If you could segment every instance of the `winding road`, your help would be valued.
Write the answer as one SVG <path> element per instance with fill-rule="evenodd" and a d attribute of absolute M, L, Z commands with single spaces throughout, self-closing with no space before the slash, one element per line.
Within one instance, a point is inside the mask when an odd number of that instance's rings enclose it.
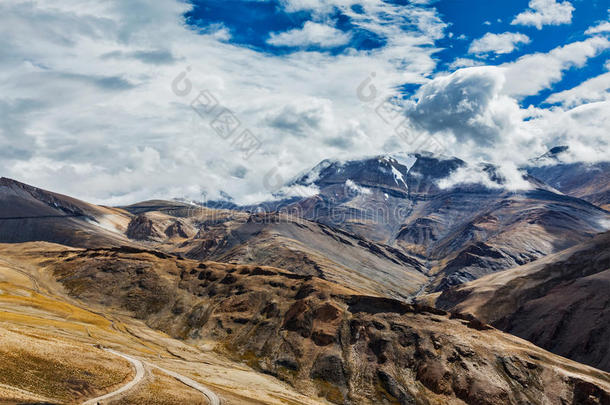
<path fill-rule="evenodd" d="M 157 369 L 181 382 L 186 385 L 196 390 L 201 392 L 205 396 L 206 396 L 211 405 L 221 405 L 220 398 L 212 391 L 193 380 L 187 377 L 181 375 L 177 373 L 165 369 L 160 367 L 153 364 L 148 363 L 146 364 Z"/>
<path fill-rule="evenodd" d="M 125 385 L 114 391 L 99 397 L 91 399 L 83 403 L 83 405 L 95 405 L 102 401 L 119 395 L 131 389 L 142 381 L 145 375 L 145 371 L 143 363 L 139 360 L 127 355 L 118 352 L 111 349 L 103 349 L 108 352 L 123 358 L 127 360 L 135 367 L 136 371 L 136 375 L 134 379 Z"/>
<path fill-rule="evenodd" d="M 208 400 L 211 405 L 221 405 L 221 400 L 214 392 L 193 380 L 185 376 L 150 363 L 144 362 L 135 358 L 108 348 L 104 348 L 105 351 L 128 360 L 136 369 L 136 375 L 132 381 L 114 391 L 99 397 L 88 400 L 81 405 L 96 405 L 101 401 L 109 399 L 124 393 L 130 390 L 141 382 L 145 375 L 145 365 L 149 367 L 155 368 L 179 381 L 184 384 L 202 393 Z"/>

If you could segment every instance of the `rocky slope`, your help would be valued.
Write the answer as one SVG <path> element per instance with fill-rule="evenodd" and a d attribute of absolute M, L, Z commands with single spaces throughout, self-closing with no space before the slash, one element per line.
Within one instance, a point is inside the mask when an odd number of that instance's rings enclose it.
<path fill-rule="evenodd" d="M 255 369 L 286 381 L 306 395 L 318 396 L 337 404 L 530 404 L 559 403 L 587 404 L 606 403 L 610 400 L 610 375 L 555 356 L 521 340 L 502 333 L 473 319 L 456 316 L 445 312 L 381 297 L 367 295 L 312 276 L 302 276 L 274 268 L 182 260 L 153 251 L 139 251 L 128 248 L 42 252 L 41 272 L 52 275 L 79 301 L 112 309 L 121 308 L 149 325 L 192 343 L 212 341 L 219 343 L 218 350 L 228 356 L 245 362 Z"/>
<path fill-rule="evenodd" d="M 518 192 L 475 184 L 459 184 L 444 189 L 438 183 L 465 164 L 457 159 L 420 156 L 381 157 L 351 164 L 323 164 L 315 173 L 296 180 L 293 185 L 319 188 L 316 196 L 277 202 L 271 213 L 207 208 L 180 202 L 149 201 L 118 209 L 99 207 L 5 179 L 0 184 L 0 203 L 12 225 L 0 221 L 0 234 L 10 242 L 29 240 L 61 241 L 84 250 L 65 247 L 18 249 L 21 245 L 0 246 L 0 260 L 25 262 L 19 274 L 37 274 L 33 288 L 41 283 L 70 302 L 94 309 L 100 314 L 118 313 L 131 324 L 139 320 L 195 347 L 213 347 L 218 356 L 247 364 L 251 369 L 287 383 L 304 397 L 341 404 L 590 404 L 610 402 L 610 376 L 598 370 L 561 358 L 476 320 L 483 320 L 566 356 L 607 370 L 608 235 L 590 240 L 607 226 L 608 213 L 578 198 L 567 196 L 531 177 L 532 189 Z M 447 292 L 424 298 L 452 312 L 407 302 L 428 288 Z M 93 327 L 80 325 L 61 334 L 91 340 Z M 503 183 L 492 166 L 479 167 L 493 182 Z M 394 217 L 376 216 L 379 208 L 399 213 Z M 451 286 L 479 277 L 484 277 L 463 289 Z M 556 252 L 585 241 L 583 245 L 553 256 Z M 518 269 L 484 276 L 522 263 Z M 0 284 L 0 301 L 9 288 Z M 113 329 L 124 332 L 124 328 L 111 323 Z"/>
<path fill-rule="evenodd" d="M 312 274 L 345 284 L 366 286 L 371 293 L 387 293 L 393 297 L 406 299 L 424 290 L 439 291 L 492 273 L 524 264 L 583 242 L 610 227 L 610 213 L 581 199 L 565 195 L 532 176 L 523 178 L 530 189 L 517 191 L 504 188 L 506 181 L 492 165 L 471 166 L 459 159 L 425 154 L 396 154 L 346 162 L 326 161 L 291 182 L 278 193 L 278 200 L 236 210 L 212 209 L 182 202 L 148 201 L 117 209 L 96 206 L 6 179 L 0 182 L 0 206 L 5 214 L 0 220 L 0 242 L 19 242 L 40 240 L 76 246 L 146 246 L 195 258 L 286 267 L 302 274 Z M 456 172 L 468 168 L 476 179 L 443 187 Z M 291 190 L 305 190 L 310 194 L 299 197 L 291 196 Z M 595 184 L 607 182 L 607 172 L 605 176 L 598 176 Z"/>
<path fill-rule="evenodd" d="M 140 381 L 101 403 L 110 405 L 127 404 L 158 405 L 182 404 L 205 405 L 210 403 L 201 392 L 175 376 L 186 377 L 212 391 L 220 397 L 223 405 L 284 405 L 288 404 L 327 405 L 325 401 L 307 397 L 285 383 L 212 351 L 214 342 L 209 341 L 193 346 L 148 327 L 141 321 L 127 315 L 125 309 L 74 300 L 47 270 L 48 260 L 71 249 L 64 246 L 46 243 L 26 243 L 22 244 L 0 244 L 0 372 L 0 404 L 82 404 L 94 398 L 123 389 L 133 381 Z M 142 362 L 145 372 L 142 380 L 137 380 L 137 372 L 127 359 L 115 353 L 125 354 Z"/>
<path fill-rule="evenodd" d="M 377 296 L 364 295 L 354 290 L 311 276 L 299 275 L 270 267 L 235 265 L 179 259 L 156 252 L 117 248 L 113 249 L 73 250 L 46 253 L 42 271 L 55 277 L 71 295 L 83 302 L 102 304 L 109 308 L 122 308 L 152 326 L 193 344 L 204 341 L 216 341 L 222 353 L 245 362 L 255 369 L 282 379 L 307 395 L 320 397 L 337 404 L 536 404 L 550 403 L 595 404 L 610 402 L 610 375 L 558 357 L 521 340 L 502 333 L 473 319 Z"/>
<path fill-rule="evenodd" d="M 141 212 L 129 223 L 128 236 L 133 229 L 136 239 L 154 242 L 149 245 L 193 259 L 250 264 L 268 265 L 285 268 L 297 274 L 312 275 L 347 285 L 357 286 L 364 291 L 375 294 L 382 294 L 405 299 L 419 290 L 428 280 L 428 270 L 420 260 L 388 245 L 373 242 L 358 235 L 322 224 L 309 221 L 296 216 L 278 213 L 251 214 L 240 212 L 205 209 L 175 211 L 172 204 L 165 205 L 173 212 L 158 212 L 162 205 L 149 206 L 155 211 Z M 172 238 L 167 232 L 178 224 L 183 232 L 176 232 Z M 199 229 L 194 235 L 191 230 Z"/>
<path fill-rule="evenodd" d="M 610 233 L 606 233 L 582 245 L 532 264 L 492 275 L 443 292 L 436 300 L 436 306 L 474 315 L 509 333 L 517 335 L 553 352 L 610 372 L 610 355 L 607 344 L 610 340 L 610 299 L 608 293 L 610 289 Z"/>

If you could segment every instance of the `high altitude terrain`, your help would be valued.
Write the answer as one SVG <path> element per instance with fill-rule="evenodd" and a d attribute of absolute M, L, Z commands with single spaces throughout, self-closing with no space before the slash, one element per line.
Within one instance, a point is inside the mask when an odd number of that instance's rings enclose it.
<path fill-rule="evenodd" d="M 287 184 L 272 201 L 244 208 L 223 201 L 201 205 L 176 201 L 147 201 L 119 208 L 97 206 L 4 178 L 0 180 L 0 329 L 4 341 L 0 354 L 0 402 L 80 403 L 109 394 L 102 403 L 125 403 L 326 404 L 610 404 L 608 349 L 607 247 L 610 218 L 602 196 L 608 173 L 602 164 L 587 167 L 582 176 L 592 183 L 586 190 L 565 186 L 579 181 L 556 160 L 561 151 L 555 150 L 523 170 L 524 187 L 514 190 L 492 165 L 471 165 L 458 159 L 424 154 L 379 156 L 351 162 L 325 161 Z M 450 181 L 462 169 L 476 174 L 477 180 L 469 183 Z M 306 195 L 294 197 L 293 189 L 310 189 Z"/>

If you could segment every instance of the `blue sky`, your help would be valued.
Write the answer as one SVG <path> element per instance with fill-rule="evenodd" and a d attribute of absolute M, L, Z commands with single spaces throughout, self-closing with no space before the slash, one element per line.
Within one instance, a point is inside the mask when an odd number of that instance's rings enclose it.
<path fill-rule="evenodd" d="M 556 145 L 570 145 L 567 161 L 600 161 L 610 157 L 610 2 L 596 0 L 162 0 L 4 0 L 0 2 L 0 175 L 100 203 L 121 204 L 152 198 L 198 198 L 204 191 L 211 199 L 227 195 L 244 204 L 267 199 L 286 180 L 328 158 L 349 159 L 378 154 L 430 150 L 474 162 L 492 162 L 519 187 L 519 167 Z M 233 125 L 224 129 L 217 124 L 230 115 Z M 244 148 L 245 140 L 257 147 Z"/>
<path fill-rule="evenodd" d="M 434 11 L 446 25 L 445 35 L 434 44 L 440 49 L 433 55 L 439 63 L 434 73 L 455 70 L 454 62 L 460 58 L 471 59 L 477 63 L 498 65 L 516 60 L 521 56 L 538 52 L 546 53 L 557 47 L 586 38 L 585 31 L 596 24 L 607 20 L 610 2 L 601 0 L 572 0 L 573 9 L 569 23 L 545 24 L 542 30 L 533 25 L 511 24 L 518 15 L 528 8 L 529 0 L 437 0 L 426 2 L 423 6 Z M 192 0 L 193 9 L 186 13 L 187 22 L 203 32 L 219 25 L 226 27 L 231 35 L 230 43 L 279 56 L 303 50 L 327 52 L 336 55 L 349 49 L 372 50 L 386 47 L 386 39 L 352 24 L 350 17 L 337 6 L 322 19 L 316 16 L 316 10 L 287 10 L 286 3 L 280 0 L 259 1 L 245 0 Z M 306 21 L 332 21 L 332 27 L 352 36 L 349 41 L 340 45 L 325 47 L 315 44 L 303 46 L 275 46 L 267 42 L 273 34 L 302 28 Z M 542 104 L 552 92 L 569 89 L 604 72 L 608 53 L 601 53 L 582 68 L 568 70 L 560 81 L 551 88 L 520 100 L 523 106 Z M 472 54 L 469 50 L 473 40 L 479 39 L 489 33 L 500 34 L 508 32 L 519 33 L 529 37 L 528 42 L 519 43 L 513 51 L 505 53 Z M 352 12 L 366 13 L 365 7 L 354 1 L 350 8 Z M 408 8 L 411 3 L 407 0 L 387 1 L 386 3 Z M 403 86 L 403 91 L 407 96 L 413 94 L 418 86 Z M 407 25 L 404 30 L 409 33 L 413 28 Z"/>

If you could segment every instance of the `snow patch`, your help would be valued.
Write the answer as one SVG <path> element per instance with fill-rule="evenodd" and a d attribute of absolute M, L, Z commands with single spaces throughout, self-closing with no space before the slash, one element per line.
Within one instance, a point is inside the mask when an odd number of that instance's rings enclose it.
<path fill-rule="evenodd" d="M 112 215 L 106 215 L 101 217 L 96 220 L 92 220 L 86 217 L 86 221 L 93 225 L 97 226 L 113 233 L 123 233 L 118 227 L 116 223 L 112 218 Z"/>
<path fill-rule="evenodd" d="M 403 175 L 395 166 L 391 165 L 392 172 L 394 176 L 395 181 L 397 185 L 400 185 L 398 181 L 400 180 L 406 188 L 408 188 L 403 176 Z"/>
<path fill-rule="evenodd" d="M 394 153 L 388 156 L 390 156 L 391 157 L 399 163 L 407 168 L 407 171 L 410 171 L 411 169 L 417 161 L 418 159 L 416 156 L 410 153 L 402 152 L 397 152 L 399 153 Z"/>
<path fill-rule="evenodd" d="M 599 220 L 599 224 L 603 229 L 607 231 L 610 230 L 610 218 L 603 218 Z"/>

